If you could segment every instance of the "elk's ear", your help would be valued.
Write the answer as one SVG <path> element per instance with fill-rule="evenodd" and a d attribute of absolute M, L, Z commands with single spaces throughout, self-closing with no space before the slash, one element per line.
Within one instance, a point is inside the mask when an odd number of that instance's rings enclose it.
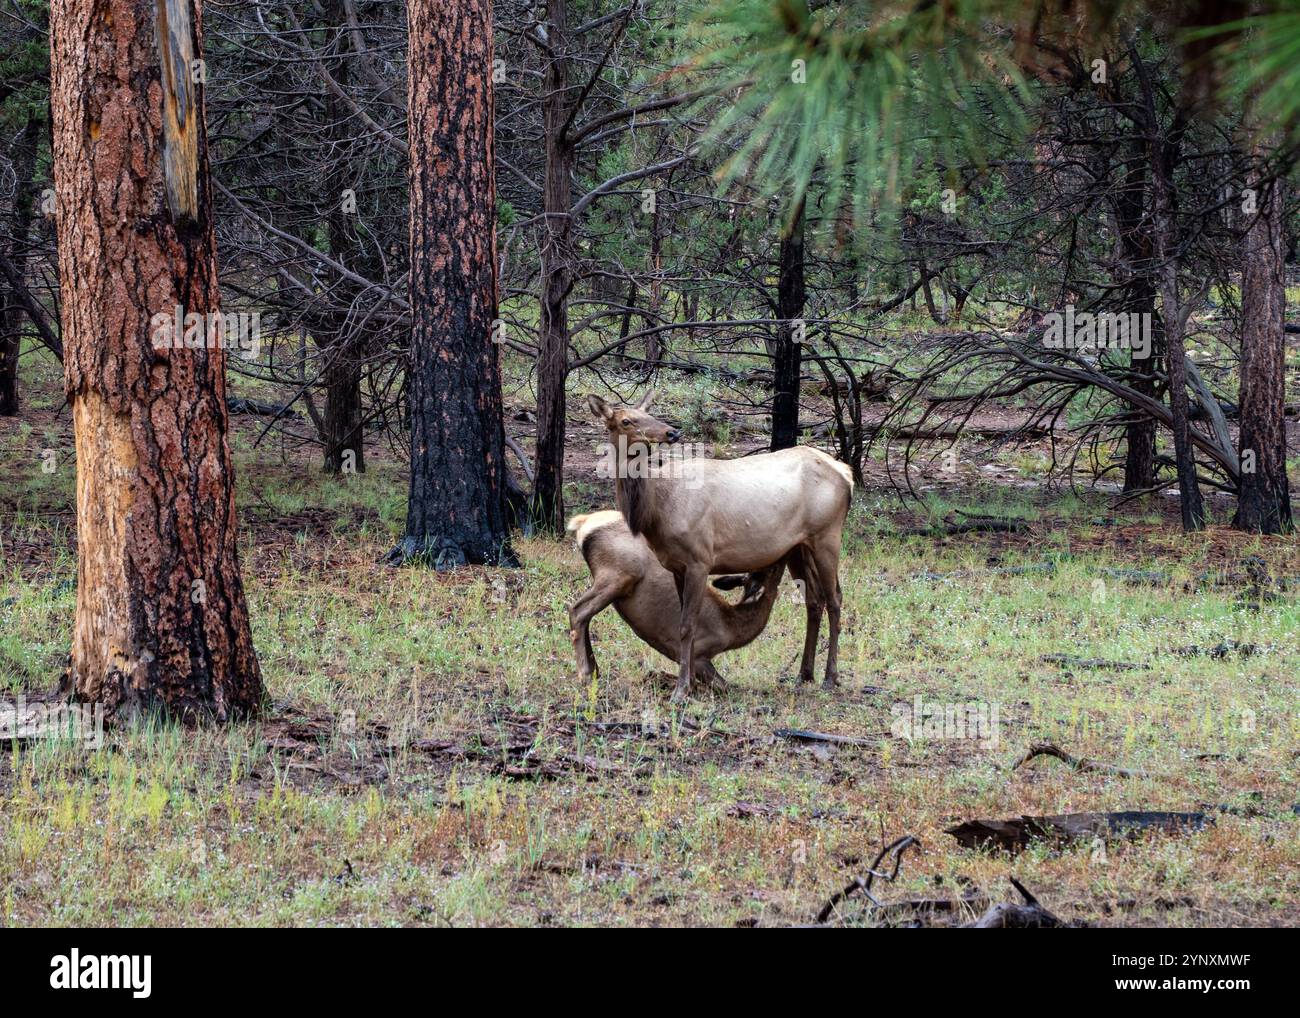
<path fill-rule="evenodd" d="M 643 396 L 636 408 L 637 410 L 644 411 L 650 406 L 656 394 L 655 390 L 651 387 Z"/>
<path fill-rule="evenodd" d="M 605 399 L 593 394 L 587 397 L 588 406 L 594 416 L 598 419 L 607 421 L 612 417 L 614 412 Z"/>

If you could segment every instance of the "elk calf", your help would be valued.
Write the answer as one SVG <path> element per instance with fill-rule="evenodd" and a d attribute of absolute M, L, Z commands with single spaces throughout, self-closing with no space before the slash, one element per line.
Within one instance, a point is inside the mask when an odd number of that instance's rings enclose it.
<path fill-rule="evenodd" d="M 672 574 L 663 568 L 643 539 L 633 535 L 619 511 L 603 511 L 573 517 L 567 524 L 592 574 L 593 583 L 569 609 L 570 629 L 581 679 L 587 683 L 597 669 L 590 640 L 589 622 L 610 603 L 641 639 L 668 658 L 679 662 L 680 603 Z M 726 684 L 711 662 L 715 655 L 749 644 L 766 626 L 784 569 L 784 562 L 744 577 L 722 577 L 713 584 L 725 590 L 744 585 L 744 593 L 739 603 L 733 605 L 711 590 L 706 591 L 694 637 L 694 681 L 725 690 Z"/>

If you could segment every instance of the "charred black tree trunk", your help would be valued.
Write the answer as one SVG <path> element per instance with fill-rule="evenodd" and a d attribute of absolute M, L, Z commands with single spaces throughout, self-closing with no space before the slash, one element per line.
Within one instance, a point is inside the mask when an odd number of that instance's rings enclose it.
<path fill-rule="evenodd" d="M 1155 284 L 1152 276 L 1153 244 L 1146 212 L 1148 189 L 1145 153 L 1141 153 L 1140 149 L 1132 154 L 1116 202 L 1116 216 L 1121 252 L 1130 272 L 1123 310 L 1144 315 L 1154 324 Z M 1148 415 L 1135 413 L 1126 427 L 1126 449 L 1123 490 L 1127 492 L 1152 490 L 1156 482 L 1156 424 Z M 1154 399 L 1157 394 L 1156 374 L 1160 363 L 1154 339 L 1148 357 L 1142 358 L 1133 352 L 1132 368 L 1140 376 L 1131 383 L 1137 391 Z"/>
<path fill-rule="evenodd" d="M 346 336 L 325 351 L 327 365 L 322 376 L 325 393 L 323 421 L 325 446 L 323 471 L 332 474 L 365 472 L 365 466 L 360 364 L 355 354 L 351 338 Z"/>
<path fill-rule="evenodd" d="M 1240 453 L 1241 467 L 1237 513 L 1232 523 L 1236 529 L 1273 534 L 1292 532 L 1293 524 L 1286 470 L 1285 401 L 1285 242 L 1283 226 L 1283 186 L 1280 178 L 1270 184 L 1258 185 L 1258 213 L 1248 225 L 1244 239 L 1242 285 L 1242 342 L 1240 396 Z"/>
<path fill-rule="evenodd" d="M 1178 289 L 1178 277 L 1172 212 L 1161 216 L 1161 224 L 1157 227 L 1159 256 L 1163 264 L 1160 270 L 1163 332 L 1165 341 L 1173 440 L 1183 529 L 1189 532 L 1203 529 L 1205 524 L 1204 505 L 1198 482 L 1190 436 L 1189 405 L 1183 332 L 1185 319 Z"/>
<path fill-rule="evenodd" d="M 780 241 L 777 305 L 778 328 L 774 352 L 774 375 L 771 447 L 773 451 L 797 445 L 798 435 L 799 397 L 801 362 L 801 344 L 796 333 L 796 321 L 803 319 L 805 300 L 804 251 L 804 209 L 801 201 Z"/>
<path fill-rule="evenodd" d="M 574 151 L 565 129 L 570 105 L 567 94 L 567 11 L 566 0 L 547 0 L 548 31 L 547 38 L 551 51 L 545 76 L 544 129 L 546 153 L 543 201 L 545 221 L 542 228 L 540 324 L 537 393 L 538 416 L 535 474 L 533 493 L 533 520 L 542 531 L 561 533 L 564 521 L 563 474 L 566 415 L 565 384 L 568 368 L 568 335 L 567 300 L 573 285 L 572 234 L 572 179 Z"/>
<path fill-rule="evenodd" d="M 624 342 L 630 333 L 632 318 L 635 312 L 637 296 L 637 287 L 635 279 L 629 281 L 628 291 L 620 321 L 619 339 Z M 618 358 L 621 364 L 629 359 L 625 345 L 618 348 Z"/>
<path fill-rule="evenodd" d="M 661 323 L 660 318 L 662 306 L 662 255 L 663 223 L 657 199 L 651 219 L 651 241 L 649 253 L 649 266 L 651 274 L 651 291 L 648 315 L 643 319 L 648 330 L 657 330 Z M 648 379 L 657 369 L 662 356 L 662 348 L 659 331 L 649 331 L 645 338 L 645 363 L 643 367 L 643 376 Z"/>
<path fill-rule="evenodd" d="M 332 474 L 365 472 L 361 380 L 366 338 L 357 323 L 365 317 L 363 308 L 358 307 L 361 295 L 356 284 L 341 278 L 334 288 L 339 308 L 317 339 L 325 363 L 320 379 L 325 390 L 322 438 L 324 448 L 323 471 Z M 365 277 L 362 245 L 356 231 L 358 216 L 354 201 L 346 205 L 338 181 L 351 179 L 342 165 L 337 175 L 323 184 L 322 204 L 331 211 L 326 219 L 330 252 L 335 260 Z M 330 76 L 344 89 L 349 85 L 348 57 L 352 51 L 352 36 L 346 29 L 346 11 L 342 0 L 330 0 L 326 8 L 326 31 L 331 35 L 329 50 L 335 54 L 329 61 Z M 325 96 L 329 137 L 335 152 L 343 152 L 355 130 L 353 113 L 327 88 Z"/>
<path fill-rule="evenodd" d="M 411 473 L 406 536 L 389 561 L 422 560 L 442 569 L 467 564 L 518 565 L 510 541 L 498 346 L 492 341 L 497 311 L 492 90 L 492 24 L 490 0 L 469 0 L 453 5 L 427 0 L 409 0 L 408 116 L 410 145 L 410 292 L 412 323 L 410 381 Z"/>
<path fill-rule="evenodd" d="M 38 116 L 30 115 L 17 143 L 14 160 L 16 196 L 11 220 L 9 261 L 20 280 L 24 273 L 28 255 L 28 239 L 34 211 L 34 171 L 40 131 L 42 123 Z M 18 380 L 17 373 L 21 344 L 22 327 L 25 316 L 18 293 L 14 292 L 0 297 L 0 416 L 12 416 L 18 413 Z"/>
<path fill-rule="evenodd" d="M 1179 237 L 1174 173 L 1179 160 L 1181 140 L 1187 126 L 1187 112 L 1180 107 L 1167 134 L 1161 132 L 1154 89 L 1147 66 L 1131 50 L 1141 82 L 1146 145 L 1151 168 L 1154 242 L 1166 362 L 1174 449 L 1183 529 L 1189 532 L 1203 529 L 1205 525 L 1204 505 L 1197 478 L 1193 448 L 1191 444 L 1184 337 L 1186 315 L 1179 292 Z"/>

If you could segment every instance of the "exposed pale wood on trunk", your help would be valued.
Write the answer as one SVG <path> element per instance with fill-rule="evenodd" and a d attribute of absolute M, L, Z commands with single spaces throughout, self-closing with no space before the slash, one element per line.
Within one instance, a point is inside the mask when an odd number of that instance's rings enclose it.
<path fill-rule="evenodd" d="M 68 679 L 78 699 L 103 703 L 108 718 L 158 708 L 187 720 L 244 716 L 259 708 L 264 691 L 252 644 L 238 559 L 232 459 L 227 439 L 224 348 L 157 348 L 154 316 L 174 317 L 175 309 L 205 315 L 220 310 L 201 84 L 186 77 L 185 96 L 159 89 L 157 31 L 152 7 L 130 0 L 55 0 L 51 9 L 52 107 L 66 392 L 72 408 L 77 460 L 78 568 L 77 609 Z M 194 166 L 194 203 L 168 208 L 166 116 L 182 116 Z M 168 35 L 181 55 L 201 53 L 201 12 L 168 2 Z"/>

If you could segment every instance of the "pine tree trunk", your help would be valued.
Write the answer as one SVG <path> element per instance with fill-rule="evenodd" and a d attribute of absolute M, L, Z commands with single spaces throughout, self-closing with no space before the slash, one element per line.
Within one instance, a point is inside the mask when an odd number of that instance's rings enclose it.
<path fill-rule="evenodd" d="M 1153 247 L 1146 207 L 1149 192 L 1145 155 L 1138 141 L 1128 161 L 1128 169 L 1116 201 L 1116 214 L 1121 251 L 1131 271 L 1126 290 L 1124 310 L 1144 315 L 1154 323 L 1155 287 L 1151 274 Z M 1156 423 L 1150 417 L 1135 412 L 1126 429 L 1126 449 L 1123 490 L 1127 492 L 1152 490 L 1156 482 Z M 1132 369 L 1147 376 L 1133 380 L 1133 388 L 1154 400 L 1157 388 L 1155 377 L 1160 365 L 1153 333 L 1153 343 L 1148 358 L 1133 357 Z"/>
<path fill-rule="evenodd" d="M 364 440 L 362 425 L 361 376 L 360 366 L 355 359 L 350 338 L 346 337 L 323 352 L 329 362 L 322 379 L 325 389 L 325 400 L 323 417 L 325 450 L 323 468 L 327 474 L 365 473 Z"/>
<path fill-rule="evenodd" d="M 777 308 L 779 321 L 774 356 L 774 374 L 771 449 L 775 451 L 797 445 L 798 435 L 799 395 L 801 367 L 801 345 L 796 338 L 793 322 L 803 317 L 805 301 L 804 254 L 804 210 L 801 202 L 790 225 L 781 238 L 779 252 Z"/>
<path fill-rule="evenodd" d="M 1179 261 L 1177 253 L 1178 235 L 1173 174 L 1174 148 L 1157 134 L 1152 134 L 1151 145 L 1155 244 L 1161 302 L 1161 320 L 1168 371 L 1169 397 L 1175 458 L 1183 529 L 1187 532 L 1205 529 L 1204 505 L 1195 469 L 1194 451 L 1191 442 L 1184 337 L 1184 319 L 1178 279 Z"/>
<path fill-rule="evenodd" d="M 1292 532 L 1293 524 L 1286 470 L 1285 401 L 1285 256 L 1283 183 L 1281 177 L 1270 185 L 1257 184 L 1258 213 L 1249 221 L 1244 240 L 1242 282 L 1242 345 L 1240 395 L 1240 455 L 1242 466 L 1239 482 L 1238 509 L 1232 525 L 1241 530 L 1274 534 Z"/>
<path fill-rule="evenodd" d="M 238 560 L 233 474 L 225 396 L 225 349 L 198 341 L 194 347 L 162 348 L 178 307 L 186 314 L 220 310 L 201 83 L 194 81 L 190 61 L 201 54 L 200 7 L 181 0 L 152 4 L 134 0 L 55 0 L 51 9 L 52 112 L 66 390 L 74 422 L 77 465 L 78 578 L 76 617 L 68 678 L 77 699 L 103 703 L 106 717 L 120 718 L 158 709 L 187 721 L 236 718 L 258 710 L 264 692 L 252 643 Z M 160 60 L 156 31 L 168 42 Z"/>
<path fill-rule="evenodd" d="M 566 434 L 566 397 L 568 331 L 567 302 L 573 279 L 571 222 L 573 149 L 563 131 L 569 108 L 566 92 L 567 62 L 563 52 L 567 42 L 567 0 L 547 0 L 547 41 L 552 50 L 544 81 L 544 138 L 546 157 L 543 200 L 545 216 L 541 262 L 539 348 L 537 371 L 537 428 L 533 518 L 539 530 L 560 533 L 564 523 L 563 488 L 564 449 Z"/>
<path fill-rule="evenodd" d="M 945 319 L 937 307 L 930 281 L 933 278 L 926 261 L 923 257 L 920 262 L 921 282 L 921 288 L 928 314 L 935 323 L 942 324 Z"/>
<path fill-rule="evenodd" d="M 339 279 L 333 289 L 334 299 L 339 307 L 330 328 L 324 330 L 322 355 L 326 363 L 321 379 L 325 392 L 322 439 L 324 446 L 323 471 L 330 474 L 365 472 L 361 370 L 366 340 L 357 323 L 365 316 L 356 313 L 360 287 L 348 279 Z M 327 227 L 331 257 L 347 267 L 365 274 L 367 267 L 361 264 L 363 247 L 356 233 L 357 211 L 345 211 L 341 184 L 354 179 L 347 174 L 347 165 L 339 165 L 331 178 L 323 181 L 322 205 L 328 209 Z M 334 55 L 327 61 L 331 76 L 344 90 L 349 86 L 349 57 L 352 53 L 352 34 L 346 30 L 347 13 L 343 0 L 329 0 L 325 8 L 324 28 L 328 35 L 327 51 Z M 355 132 L 355 115 L 332 91 L 326 90 L 325 102 L 329 136 L 334 153 L 346 153 Z"/>
<path fill-rule="evenodd" d="M 644 344 L 644 364 L 642 370 L 643 378 L 649 379 L 658 368 L 662 355 L 661 333 L 653 330 L 659 329 L 662 303 L 662 253 L 663 223 L 657 200 L 651 215 L 651 241 L 649 253 L 649 269 L 651 278 L 648 314 L 643 319 L 647 332 Z"/>
<path fill-rule="evenodd" d="M 496 317 L 495 196 L 492 105 L 492 25 L 490 0 L 467 0 L 454 4 L 432 0 L 409 0 L 408 118 L 410 145 L 410 298 L 413 311 L 410 367 L 411 473 L 406 536 L 389 560 L 421 560 L 443 569 L 466 564 L 518 565 L 510 543 L 506 497 L 507 483 L 498 346 L 492 341 Z"/>
<path fill-rule="evenodd" d="M 17 142 L 14 161 L 16 192 L 10 232 L 12 246 L 9 259 L 20 278 L 24 275 L 28 254 L 28 242 L 34 207 L 34 169 L 42 120 L 34 115 L 29 115 L 26 125 Z M 0 298 L 0 416 L 12 416 L 18 414 L 18 363 L 21 349 L 24 315 L 17 293 Z"/>
<path fill-rule="evenodd" d="M 1183 530 L 1188 532 L 1204 529 L 1205 519 L 1203 499 L 1199 488 L 1190 436 L 1189 405 L 1181 307 L 1178 289 L 1176 261 L 1170 259 L 1161 269 L 1162 318 L 1168 366 L 1169 396 L 1176 467 L 1180 497 L 1180 506 Z M 1164 251 L 1172 250 L 1172 244 L 1161 244 Z"/>
<path fill-rule="evenodd" d="M 626 340 L 631 330 L 631 322 L 636 304 L 637 294 L 637 288 L 635 280 L 630 280 L 629 287 L 620 321 L 619 340 Z M 625 345 L 618 348 L 618 359 L 620 363 L 626 362 L 629 356 Z"/>

